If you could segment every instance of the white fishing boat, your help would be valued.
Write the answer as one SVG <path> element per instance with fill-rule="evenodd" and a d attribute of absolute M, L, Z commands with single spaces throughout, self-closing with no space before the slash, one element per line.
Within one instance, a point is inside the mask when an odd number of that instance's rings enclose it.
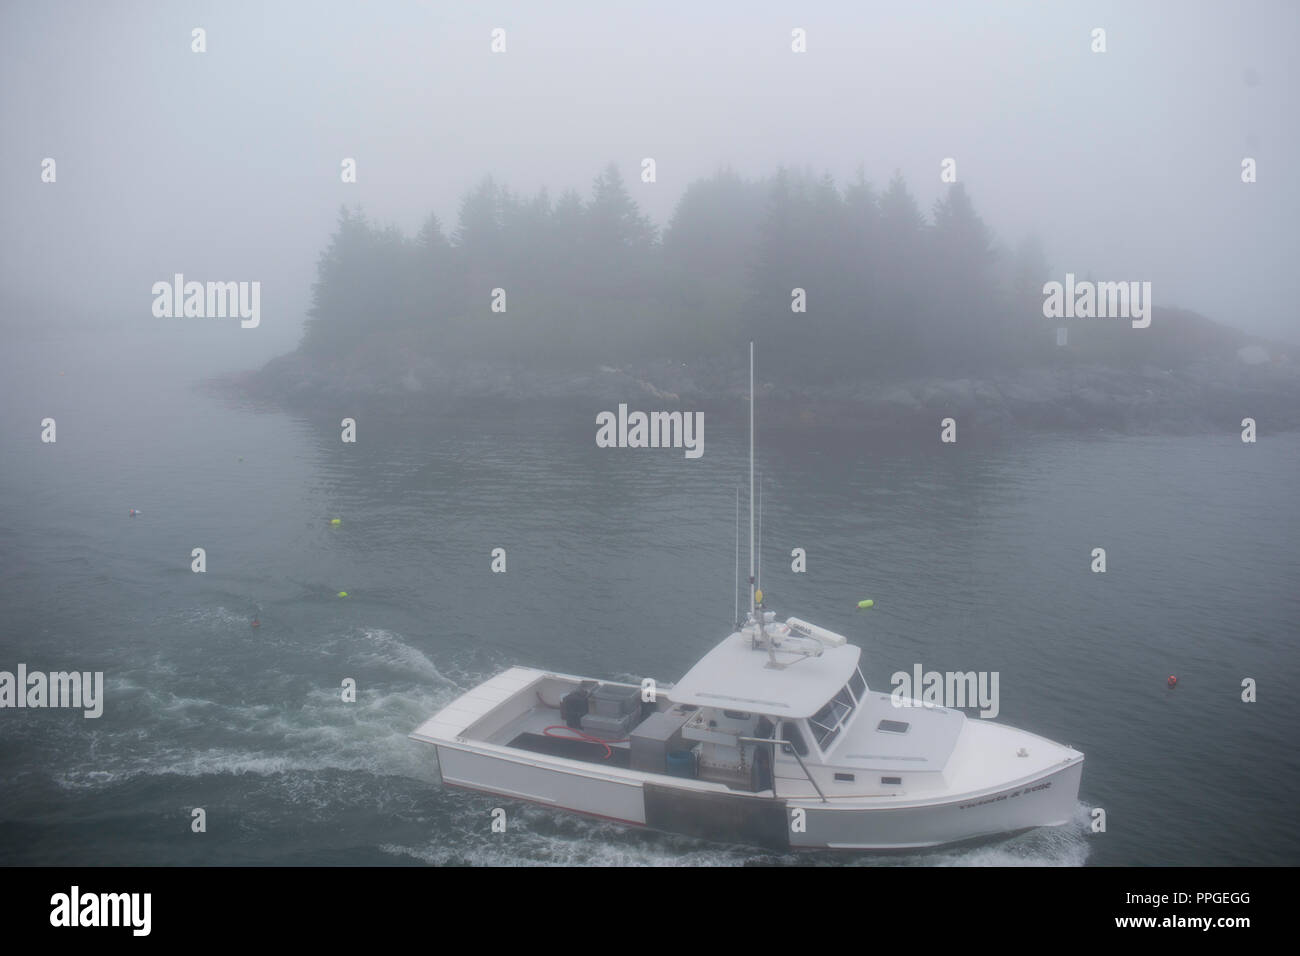
<path fill-rule="evenodd" d="M 421 725 L 410 737 L 435 746 L 443 784 L 646 827 L 720 841 L 768 847 L 859 850 L 928 847 L 1068 823 L 1075 812 L 1084 754 L 1036 735 L 946 708 L 869 690 L 859 665 L 861 651 L 841 635 L 793 617 L 780 621 L 764 606 L 754 567 L 753 446 L 753 350 L 750 346 L 750 610 L 745 620 L 674 684 L 604 681 L 514 666 L 461 695 Z"/>

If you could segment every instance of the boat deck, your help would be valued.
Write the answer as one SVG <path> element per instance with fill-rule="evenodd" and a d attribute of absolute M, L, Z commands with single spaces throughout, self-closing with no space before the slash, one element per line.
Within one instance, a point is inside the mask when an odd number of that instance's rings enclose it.
<path fill-rule="evenodd" d="M 414 739 L 435 743 L 440 740 L 460 738 L 485 717 L 510 699 L 524 692 L 540 678 L 541 672 L 529 668 L 512 667 L 457 697 L 418 727 L 411 735 Z"/>
<path fill-rule="evenodd" d="M 547 706 L 540 702 L 492 734 L 488 742 L 537 753 L 626 768 L 630 766 L 630 744 L 625 741 L 603 744 L 581 738 L 578 730 L 567 726 L 558 708 Z"/>
<path fill-rule="evenodd" d="M 592 763 L 616 766 L 625 769 L 630 768 L 631 750 L 625 745 L 612 744 L 606 745 L 574 737 L 551 736 L 525 732 L 510 741 L 507 746 L 517 749 Z"/>

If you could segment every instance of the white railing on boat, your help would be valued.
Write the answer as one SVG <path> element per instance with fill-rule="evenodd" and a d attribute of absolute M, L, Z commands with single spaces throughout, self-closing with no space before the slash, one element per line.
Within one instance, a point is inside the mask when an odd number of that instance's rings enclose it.
<path fill-rule="evenodd" d="M 788 748 L 788 752 L 792 754 L 819 796 L 823 802 L 829 802 L 802 760 L 796 749 L 787 741 L 774 738 L 742 737 L 737 738 L 741 742 L 772 746 L 773 793 L 776 794 L 775 787 L 776 777 L 775 773 L 776 753 L 775 748 L 777 744 L 781 744 Z"/>

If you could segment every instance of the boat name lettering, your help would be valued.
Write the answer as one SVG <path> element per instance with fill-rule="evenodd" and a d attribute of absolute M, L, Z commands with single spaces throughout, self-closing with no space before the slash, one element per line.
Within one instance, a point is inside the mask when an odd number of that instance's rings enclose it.
<path fill-rule="evenodd" d="M 1046 781 L 1035 786 L 1008 793 L 1000 794 L 982 799 L 971 803 L 959 804 L 957 808 L 962 810 L 1002 801 L 1022 795 L 1046 789 L 1052 785 L 1052 781 Z"/>

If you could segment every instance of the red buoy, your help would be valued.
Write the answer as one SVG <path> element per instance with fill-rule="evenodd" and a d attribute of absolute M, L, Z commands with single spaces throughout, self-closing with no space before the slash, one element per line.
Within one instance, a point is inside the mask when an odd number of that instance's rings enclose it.
<path fill-rule="evenodd" d="M 1167 679 L 1167 683 L 1170 688 L 1176 687 L 1178 678 L 1174 675 L 1170 675 Z"/>
<path fill-rule="evenodd" d="M 251 625 L 254 629 L 260 627 L 260 621 L 256 618 L 254 618 L 251 623 Z"/>

